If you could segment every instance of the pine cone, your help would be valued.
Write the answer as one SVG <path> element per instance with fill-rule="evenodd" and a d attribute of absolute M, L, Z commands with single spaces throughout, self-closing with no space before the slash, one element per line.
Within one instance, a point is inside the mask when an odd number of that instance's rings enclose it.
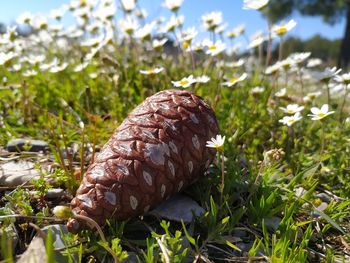
<path fill-rule="evenodd" d="M 99 224 L 104 226 L 106 219 L 114 218 L 122 220 L 145 213 L 198 179 L 210 165 L 215 155 L 215 150 L 206 147 L 206 142 L 216 135 L 219 131 L 218 124 L 214 113 L 210 106 L 199 97 L 190 92 L 178 90 L 166 90 L 158 93 L 148 98 L 132 111 L 101 150 L 93 164 L 89 167 L 71 204 L 74 212 L 94 219 Z M 69 230 L 74 233 L 87 227 L 85 223 L 72 218 L 67 225 Z"/>

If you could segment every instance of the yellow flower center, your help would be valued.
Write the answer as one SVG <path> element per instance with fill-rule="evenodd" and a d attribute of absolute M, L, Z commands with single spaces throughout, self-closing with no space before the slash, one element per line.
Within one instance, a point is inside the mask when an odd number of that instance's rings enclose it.
<path fill-rule="evenodd" d="M 229 38 L 233 38 L 237 36 L 236 35 L 235 32 L 229 32 L 228 35 Z"/>
<path fill-rule="evenodd" d="M 325 117 L 327 115 L 323 113 L 318 113 L 317 116 L 321 118 Z"/>
<path fill-rule="evenodd" d="M 206 22 L 209 24 L 212 24 L 214 21 L 215 20 L 209 18 L 209 20 L 208 18 Z"/>
<path fill-rule="evenodd" d="M 220 152 L 223 148 L 223 144 L 215 144 L 215 146 L 216 150 Z"/>
<path fill-rule="evenodd" d="M 213 45 L 211 45 L 210 47 L 209 45 L 209 50 L 213 51 L 217 49 L 217 46 Z"/>
<path fill-rule="evenodd" d="M 283 35 L 287 32 L 287 28 L 284 26 L 282 26 L 280 27 L 276 29 L 275 28 L 275 32 L 279 35 Z"/>
<path fill-rule="evenodd" d="M 87 1 L 85 0 L 80 0 L 79 4 L 81 8 L 82 7 L 83 7 L 87 5 Z"/>
<path fill-rule="evenodd" d="M 184 79 L 180 81 L 180 85 L 183 86 L 189 84 L 189 81 L 186 79 Z"/>
<path fill-rule="evenodd" d="M 238 79 L 239 78 L 234 77 L 229 80 L 229 81 L 231 84 L 235 83 Z"/>
<path fill-rule="evenodd" d="M 187 49 L 189 47 L 190 43 L 190 41 L 185 41 L 184 43 L 183 41 L 182 47 L 183 49 Z"/>

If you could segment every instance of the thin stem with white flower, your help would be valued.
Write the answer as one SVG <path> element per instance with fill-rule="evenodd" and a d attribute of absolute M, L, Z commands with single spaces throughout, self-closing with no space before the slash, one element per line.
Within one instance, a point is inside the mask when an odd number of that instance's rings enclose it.
<path fill-rule="evenodd" d="M 225 168 L 224 163 L 224 146 L 225 136 L 218 135 L 214 138 L 210 138 L 212 139 L 209 141 L 207 141 L 206 147 L 210 148 L 214 148 L 217 150 L 218 154 L 218 159 L 220 163 L 220 156 L 221 158 L 221 187 L 220 185 L 221 200 L 223 197 L 223 195 L 225 183 L 225 177 L 224 172 Z"/>
<path fill-rule="evenodd" d="M 320 156 L 320 160 L 322 160 L 322 156 L 324 152 L 325 144 L 325 126 L 324 121 L 321 120 L 321 141 Z"/>
<path fill-rule="evenodd" d="M 221 192 L 221 196 L 223 196 L 224 192 L 225 182 L 225 176 L 224 172 L 225 168 L 224 163 L 224 152 L 222 149 L 221 156 L 221 190 L 220 188 Z"/>
<path fill-rule="evenodd" d="M 269 66 L 271 58 L 272 46 L 272 37 L 271 28 L 272 28 L 270 20 L 267 17 L 268 27 L 268 33 L 269 31 L 268 38 L 268 42 L 266 58 L 265 65 L 265 69 Z"/>
<path fill-rule="evenodd" d="M 281 61 L 283 56 L 282 51 L 283 53 L 283 39 L 284 41 L 283 36 L 284 35 L 280 36 L 279 51 L 279 55 L 278 60 Z"/>
<path fill-rule="evenodd" d="M 327 96 L 327 104 L 330 105 L 331 99 L 330 91 L 329 82 L 326 82 Z"/>
<path fill-rule="evenodd" d="M 348 96 L 349 92 L 348 87 L 348 85 L 345 85 L 345 92 L 341 106 L 340 110 L 339 121 L 341 122 L 342 120 L 344 107 L 345 107 L 346 100 Z"/>
<path fill-rule="evenodd" d="M 302 72 L 299 66 L 298 65 L 297 70 L 298 75 L 301 88 L 301 92 L 303 97 L 305 96 L 304 91 L 304 84 L 302 74 Z"/>

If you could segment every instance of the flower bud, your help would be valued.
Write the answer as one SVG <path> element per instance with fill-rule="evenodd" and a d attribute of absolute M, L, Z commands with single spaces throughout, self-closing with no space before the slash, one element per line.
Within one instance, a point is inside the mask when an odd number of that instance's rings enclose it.
<path fill-rule="evenodd" d="M 55 207 L 54 207 L 53 211 L 52 211 L 55 216 L 60 219 L 67 219 L 73 216 L 73 213 L 70 207 L 64 206 L 57 206 Z"/>

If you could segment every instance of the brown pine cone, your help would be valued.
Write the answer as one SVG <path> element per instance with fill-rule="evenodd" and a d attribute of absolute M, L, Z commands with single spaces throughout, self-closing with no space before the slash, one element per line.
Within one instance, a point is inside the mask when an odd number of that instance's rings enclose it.
<path fill-rule="evenodd" d="M 201 176 L 211 163 L 215 155 L 215 150 L 206 147 L 206 142 L 219 133 L 218 124 L 214 113 L 210 106 L 199 97 L 187 91 L 175 90 L 166 90 L 149 97 L 132 111 L 101 150 L 94 162 L 88 169 L 74 198 L 71 203 L 74 212 L 92 218 L 100 225 L 104 225 L 106 220 L 112 217 L 121 220 L 143 214 L 171 196 L 182 190 Z M 86 227 L 85 223 L 72 218 L 67 225 L 69 230 L 74 233 Z"/>

